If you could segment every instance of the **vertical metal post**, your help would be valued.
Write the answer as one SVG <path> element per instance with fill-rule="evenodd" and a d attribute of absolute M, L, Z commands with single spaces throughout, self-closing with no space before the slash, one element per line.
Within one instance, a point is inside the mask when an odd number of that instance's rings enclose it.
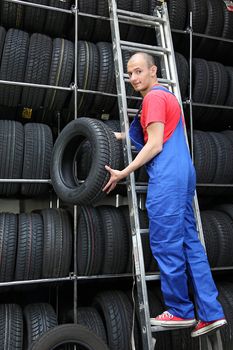
<path fill-rule="evenodd" d="M 190 18 L 189 37 L 190 42 L 189 57 L 189 101 L 190 121 L 190 132 L 191 150 L 191 154 L 193 162 L 194 162 L 194 147 L 193 128 L 193 115 L 192 96 L 192 88 L 193 76 L 192 72 L 193 56 L 193 36 L 192 17 L 192 10 L 190 13 Z"/>
<path fill-rule="evenodd" d="M 73 297 L 74 309 L 74 323 L 77 323 L 77 270 L 77 205 L 74 205 L 73 211 L 74 217 L 74 264 L 73 266 L 75 279 L 74 277 L 74 293 Z M 78 66 L 77 68 L 78 52 L 78 0 L 75 0 L 75 14 L 74 12 L 75 18 L 75 54 L 74 75 L 74 82 L 75 86 L 74 95 L 74 104 L 75 104 L 74 108 L 75 114 L 74 118 L 77 119 L 77 87 L 78 89 L 77 82 L 77 76 L 78 70 L 77 72 Z"/>
<path fill-rule="evenodd" d="M 150 323 L 150 319 L 145 272 L 141 241 L 139 221 L 137 197 L 135 187 L 135 180 L 134 175 L 132 172 L 127 180 L 127 191 L 130 215 L 130 220 L 132 232 L 132 239 L 135 267 L 138 296 L 139 309 L 141 324 L 142 336 L 143 350 L 153 350 L 153 345 L 152 336 Z M 129 125 L 127 111 L 127 103 L 125 86 L 123 65 L 120 42 L 120 35 L 117 11 L 116 0 L 108 0 L 109 4 L 111 30 L 114 60 L 118 98 L 118 102 L 120 115 L 121 129 L 126 135 L 125 141 L 123 139 L 125 165 L 132 161 L 131 145 L 128 133 Z"/>
<path fill-rule="evenodd" d="M 75 58 L 74 67 L 74 83 L 75 87 L 74 92 L 74 104 L 75 119 L 77 119 L 77 97 L 78 81 L 78 77 L 77 79 L 78 73 L 78 69 L 77 65 L 78 57 L 78 0 L 75 0 L 75 13 L 74 11 L 75 19 L 75 43 L 74 54 Z"/>

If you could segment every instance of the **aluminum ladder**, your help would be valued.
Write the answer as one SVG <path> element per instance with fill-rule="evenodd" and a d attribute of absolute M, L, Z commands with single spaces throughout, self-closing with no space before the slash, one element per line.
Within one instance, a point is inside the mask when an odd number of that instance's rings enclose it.
<path fill-rule="evenodd" d="M 140 51 L 150 53 L 160 58 L 161 72 L 162 78 L 158 79 L 159 83 L 169 88 L 176 96 L 182 108 L 182 103 L 177 74 L 171 31 L 166 3 L 162 0 L 158 0 L 153 16 L 117 9 L 117 0 L 108 0 L 109 6 L 110 20 L 115 70 L 121 130 L 126 136 L 123 142 L 124 156 L 125 164 L 131 163 L 132 159 L 131 145 L 128 133 L 129 127 L 129 117 L 132 113 L 136 114 L 137 110 L 129 109 L 127 105 L 126 84 L 128 77 L 124 72 L 122 54 L 123 50 L 134 52 Z M 156 340 L 153 336 L 156 332 L 175 329 L 166 327 L 151 327 L 147 291 L 147 281 L 152 280 L 159 279 L 158 275 L 151 276 L 146 276 L 145 272 L 143 254 L 141 239 L 141 234 L 148 233 L 148 230 L 140 229 L 138 208 L 139 204 L 138 197 L 138 192 L 146 191 L 146 186 L 138 186 L 135 182 L 135 178 L 132 172 L 126 181 L 132 238 L 133 250 L 137 288 L 141 330 L 142 330 L 142 338 L 143 350 L 150 350 L 154 349 Z M 154 28 L 158 46 L 147 45 L 134 42 L 123 41 L 120 37 L 119 22 L 144 27 L 149 27 Z M 208 349 L 203 349 L 200 344 L 200 350 L 223 350 L 219 331 L 207 338 Z M 205 247 L 204 240 L 197 197 L 195 193 L 194 204 L 194 208 L 200 240 Z"/>

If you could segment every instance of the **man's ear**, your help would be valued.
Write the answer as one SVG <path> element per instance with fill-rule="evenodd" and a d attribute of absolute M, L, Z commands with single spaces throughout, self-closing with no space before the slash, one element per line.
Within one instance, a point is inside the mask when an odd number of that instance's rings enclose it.
<path fill-rule="evenodd" d="M 158 66 L 155 65 L 151 66 L 151 72 L 153 77 L 155 77 L 157 73 L 157 67 Z"/>

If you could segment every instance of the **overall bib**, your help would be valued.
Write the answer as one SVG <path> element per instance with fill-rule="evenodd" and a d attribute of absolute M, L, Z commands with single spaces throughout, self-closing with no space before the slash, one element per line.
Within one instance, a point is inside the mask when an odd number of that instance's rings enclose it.
<path fill-rule="evenodd" d="M 179 122 L 170 138 L 164 143 L 162 151 L 146 164 L 147 171 L 149 176 L 146 206 L 149 219 L 150 244 L 153 255 L 158 263 L 161 276 L 161 287 L 165 303 L 170 313 L 181 318 L 194 318 L 194 307 L 188 296 L 187 273 L 190 276 L 195 296 L 199 319 L 203 321 L 212 321 L 224 317 L 223 310 L 217 299 L 218 292 L 214 283 L 205 251 L 198 237 L 192 203 L 196 185 L 196 179 L 195 172 L 185 138 L 182 114 Z M 137 114 L 131 124 L 129 134 L 132 141 L 139 152 L 144 145 L 143 131 Z M 162 90 L 168 93 L 172 93 L 164 87 L 153 87 L 152 90 Z"/>

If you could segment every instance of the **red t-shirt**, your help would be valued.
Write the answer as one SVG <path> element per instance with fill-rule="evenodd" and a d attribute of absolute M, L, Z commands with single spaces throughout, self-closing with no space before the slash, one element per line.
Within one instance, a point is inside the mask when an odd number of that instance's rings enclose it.
<path fill-rule="evenodd" d="M 180 119 L 181 113 L 181 109 L 177 99 L 173 94 L 160 90 L 150 90 L 146 95 L 143 100 L 141 115 L 140 120 L 144 135 L 144 140 L 146 144 L 148 139 L 148 135 L 146 129 L 149 124 L 153 122 L 159 122 L 164 123 L 164 135 L 163 144 L 170 138 L 178 123 Z"/>

